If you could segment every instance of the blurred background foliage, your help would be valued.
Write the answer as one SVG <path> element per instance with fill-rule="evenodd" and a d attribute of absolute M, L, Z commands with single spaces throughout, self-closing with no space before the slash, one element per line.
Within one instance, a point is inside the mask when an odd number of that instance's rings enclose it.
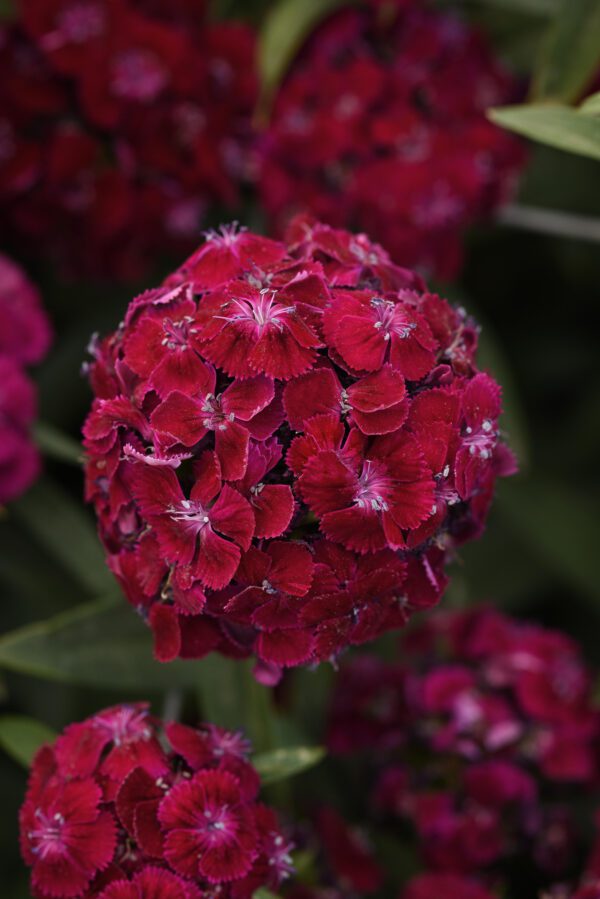
<path fill-rule="evenodd" d="M 481 360 L 505 387 L 504 429 L 520 460 L 521 474 L 500 486 L 485 537 L 460 552 L 445 603 L 460 606 L 483 600 L 573 634 L 585 647 L 589 661 L 599 666 L 600 594 L 596 565 L 599 545 L 600 380 L 597 313 L 600 272 L 600 168 L 596 160 L 539 145 L 534 147 L 514 205 L 499 221 L 470 234 L 466 268 L 457 284 L 435 286 L 452 299 L 465 304 L 483 323 Z M 105 566 L 90 511 L 81 504 L 82 480 L 78 464 L 80 427 L 91 397 L 80 371 L 90 333 L 113 329 L 130 298 L 147 284 L 126 288 L 109 283 L 58 284 L 49 270 L 29 270 L 43 291 L 56 336 L 51 354 L 37 374 L 41 398 L 39 441 L 47 453 L 45 477 L 20 501 L 0 512 L 0 577 L 3 636 L 0 640 L 0 744 L 10 751 L 0 754 L 0 792 L 3 798 L 0 834 L 4 862 L 2 899 L 28 897 L 27 876 L 19 861 L 15 820 L 26 780 L 22 766 L 9 753 L 25 756 L 45 733 L 17 716 L 28 716 L 55 730 L 114 701 L 150 698 L 158 712 L 181 705 L 193 715 L 198 698 L 205 713 L 225 724 L 247 723 L 258 749 L 320 741 L 332 670 L 297 671 L 280 692 L 280 713 L 269 714 L 263 688 L 248 689 L 242 666 L 220 659 L 161 667 L 152 662 L 149 636 L 122 600 Z M 573 109 L 597 64 L 600 47 L 600 4 L 593 0 L 445 0 L 441 5 L 457 9 L 487 29 L 502 56 L 532 82 L 531 99 L 540 110 Z M 262 113 L 293 55 L 319 19 L 342 0 L 215 0 L 214 15 L 247 17 L 261 28 Z M 326 797 L 336 789 L 336 766 L 327 763 L 279 788 L 278 801 L 299 804 L 309 785 Z M 248 205 L 239 220 L 260 227 L 258 212 Z M 587 114 L 593 128 L 600 129 L 600 118 Z M 536 209 L 535 227 L 523 210 Z M 401 872 L 396 846 L 393 869 Z M 156 279 L 166 271 L 157 264 Z"/>

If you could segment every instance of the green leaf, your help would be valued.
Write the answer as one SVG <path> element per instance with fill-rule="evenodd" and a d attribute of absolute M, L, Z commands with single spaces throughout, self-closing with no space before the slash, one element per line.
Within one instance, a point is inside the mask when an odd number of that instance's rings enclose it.
<path fill-rule="evenodd" d="M 579 107 L 579 112 L 586 115 L 591 115 L 593 116 L 600 115 L 600 91 L 591 95 L 584 100 Z"/>
<path fill-rule="evenodd" d="M 332 11 L 348 2 L 348 0 L 280 0 L 267 15 L 259 38 L 258 55 L 258 65 L 261 82 L 262 97 L 258 108 L 265 114 L 269 107 L 273 93 L 286 72 L 292 60 L 313 28 Z"/>
<path fill-rule="evenodd" d="M 252 899 L 279 899 L 278 894 L 274 893 L 266 888 L 262 887 L 254 891 Z"/>
<path fill-rule="evenodd" d="M 600 3 L 596 0 L 562 0 L 561 9 L 550 26 L 533 82 L 532 97 L 537 100 L 550 98 L 568 103 L 576 100 L 594 75 L 600 61 Z"/>
<path fill-rule="evenodd" d="M 57 735 L 47 726 L 29 717 L 17 715 L 5 715 L 0 718 L 0 745 L 5 752 L 23 766 L 28 767 L 38 749 L 45 743 L 53 742 Z"/>
<path fill-rule="evenodd" d="M 99 688 L 162 690 L 171 688 L 196 686 L 210 667 L 211 658 L 198 662 L 178 660 L 168 664 L 159 664 L 153 660 L 151 632 L 123 598 L 110 597 L 85 604 L 44 621 L 35 623 L 9 633 L 0 638 L 0 667 L 43 678 Z"/>
<path fill-rule="evenodd" d="M 597 549 L 600 544 L 600 531 L 596 505 L 588 496 L 578 493 L 558 482 L 519 476 L 503 483 L 498 492 L 497 507 L 517 535 L 526 542 L 548 569 L 578 588 L 592 600 L 598 602 L 598 578 L 596 564 Z"/>
<path fill-rule="evenodd" d="M 115 582 L 105 563 L 103 552 L 94 528 L 82 505 L 76 502 L 57 485 L 43 477 L 22 497 L 10 507 L 11 511 L 47 551 L 92 595 L 97 595 L 115 588 Z"/>
<path fill-rule="evenodd" d="M 282 748 L 252 756 L 252 763 L 259 773 L 263 784 L 268 784 L 283 780 L 296 775 L 316 765 L 324 758 L 326 753 L 324 748 L 319 746 L 300 746 L 288 748 Z"/>
<path fill-rule="evenodd" d="M 529 138 L 562 150 L 600 160 L 600 120 L 564 106 L 540 104 L 523 104 L 525 105 L 502 107 L 489 110 L 488 114 L 491 120 L 499 125 Z"/>
<path fill-rule="evenodd" d="M 0 0 L 0 22 L 12 20 L 16 17 L 16 13 L 14 4 L 13 0 Z"/>
<path fill-rule="evenodd" d="M 208 720 L 220 726 L 230 730 L 242 729 L 250 739 L 256 750 L 267 750 L 275 744 L 277 725 L 272 706 L 271 691 L 257 682 L 252 673 L 253 661 L 249 660 L 230 659 L 214 653 L 204 670 L 202 678 L 198 683 L 198 693 L 203 715 Z"/>
<path fill-rule="evenodd" d="M 44 454 L 59 461 L 81 466 L 83 458 L 83 451 L 81 446 L 69 436 L 48 423 L 38 421 L 34 426 L 34 436 L 37 444 Z"/>

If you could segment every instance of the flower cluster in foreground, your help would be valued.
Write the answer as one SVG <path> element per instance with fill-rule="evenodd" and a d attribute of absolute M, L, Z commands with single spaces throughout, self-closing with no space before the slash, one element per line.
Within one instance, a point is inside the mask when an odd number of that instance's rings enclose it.
<path fill-rule="evenodd" d="M 20 813 L 20 830 L 23 859 L 32 870 L 31 885 L 35 899 L 195 899 L 202 897 L 248 899 L 260 886 L 276 890 L 291 871 L 289 846 L 281 832 L 274 812 L 257 801 L 260 778 L 248 759 L 249 743 L 238 733 L 231 733 L 209 724 L 194 728 L 178 723 L 163 724 L 150 716 L 144 703 L 112 707 L 67 728 L 52 746 L 44 746 L 35 756 L 26 797 Z"/>
<path fill-rule="evenodd" d="M 481 532 L 497 474 L 512 472 L 514 461 L 499 439 L 500 387 L 476 367 L 477 328 L 466 313 L 427 291 L 419 276 L 393 265 L 386 253 L 364 236 L 298 220 L 286 245 L 229 226 L 212 235 L 164 285 L 133 300 L 118 331 L 92 346 L 91 382 L 96 397 L 85 425 L 87 497 L 94 502 L 109 564 L 130 600 L 154 630 L 157 658 L 198 657 L 214 649 L 235 656 L 257 655 L 263 678 L 277 679 L 279 668 L 334 658 L 341 650 L 403 625 L 413 609 L 435 604 L 446 585 L 445 561 L 453 546 Z"/>
<path fill-rule="evenodd" d="M 478 878 L 482 885 L 510 884 L 519 897 L 518 883 L 534 878 L 539 888 L 575 872 L 581 848 L 574 807 L 598 780 L 599 709 L 592 701 L 592 679 L 575 644 L 561 633 L 511 619 L 498 612 L 486 609 L 433 615 L 401 642 L 401 662 L 387 663 L 371 656 L 358 657 L 343 670 L 336 688 L 329 739 L 332 750 L 341 754 L 366 749 L 375 768 L 371 798 L 373 810 L 384 819 L 410 824 L 423 862 L 431 874 Z M 429 899 L 428 874 L 406 899 Z"/>
<path fill-rule="evenodd" d="M 491 106 L 508 102 L 515 96 L 515 83 L 494 56 L 483 35 L 451 15 L 425 9 L 421 3 L 393 0 L 381 7 L 368 1 L 330 17 L 311 37 L 275 98 L 274 109 L 261 143 L 260 184 L 262 199 L 276 226 L 281 227 L 297 212 L 304 209 L 334 226 L 363 228 L 403 264 L 419 266 L 444 278 L 453 278 L 461 264 L 464 228 L 489 213 L 510 194 L 515 177 L 525 158 L 519 142 L 487 121 L 485 111 Z"/>
<path fill-rule="evenodd" d="M 37 411 L 37 397 L 35 387 L 26 372 L 26 367 L 40 362 L 47 351 L 51 336 L 50 328 L 37 290 L 19 267 L 5 256 L 0 253 L 0 504 L 16 498 L 32 483 L 39 471 L 40 461 L 29 429 Z"/>
<path fill-rule="evenodd" d="M 32 0 L 20 4 L 16 22 L 0 27 L 0 233 L 22 252 L 41 247 L 68 273 L 128 278 L 140 276 L 155 256 L 169 250 L 188 253 L 211 205 L 233 207 L 249 166 L 250 119 L 255 97 L 254 36 L 245 25 L 229 22 L 210 23 L 202 13 L 203 3 L 140 3 L 135 0 Z"/>

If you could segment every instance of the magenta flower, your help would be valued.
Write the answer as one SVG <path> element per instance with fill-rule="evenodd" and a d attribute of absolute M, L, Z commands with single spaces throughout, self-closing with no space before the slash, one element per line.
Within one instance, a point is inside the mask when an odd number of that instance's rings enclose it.
<path fill-rule="evenodd" d="M 241 734 L 228 732 L 209 724 L 194 728 L 176 722 L 163 727 L 141 704 L 109 708 L 80 723 L 70 725 L 53 746 L 43 746 L 34 759 L 27 794 L 20 814 L 21 844 L 24 861 L 32 870 L 32 889 L 39 899 L 87 899 L 93 895 L 108 899 L 196 899 L 227 886 L 233 896 L 247 899 L 262 886 L 276 891 L 292 871 L 289 844 L 272 809 L 256 802 L 261 780 L 248 758 L 252 748 Z"/>
<path fill-rule="evenodd" d="M 466 878 L 450 874 L 442 874 L 426 873 L 418 875 L 412 879 L 401 894 L 401 899 L 439 899 L 443 896 L 452 897 L 454 896 L 461 899 L 493 899 L 492 893 L 480 885 Z"/>
<path fill-rule="evenodd" d="M 246 807 L 236 778 L 227 771 L 204 771 L 196 774 L 190 781 L 176 785 L 159 806 L 159 819 L 165 834 L 165 856 L 174 869 L 183 876 L 191 878 L 204 877 L 212 883 L 239 879 L 248 873 L 258 853 L 258 843 L 253 816 Z"/>
<path fill-rule="evenodd" d="M 23 493 L 39 475 L 40 459 L 30 432 L 31 426 L 37 414 L 37 397 L 34 385 L 26 373 L 24 366 L 39 363 L 47 352 L 51 337 L 51 331 L 37 291 L 20 268 L 0 253 L 0 504 L 13 500 Z"/>
<path fill-rule="evenodd" d="M 500 63 L 483 34 L 451 14 L 418 4 L 394 2 L 383 12 L 375 1 L 328 15 L 302 47 L 279 90 L 259 150 L 259 187 L 274 230 L 283 233 L 291 218 L 302 210 L 335 227 L 355 226 L 367 232 L 399 260 L 449 280 L 457 274 L 462 264 L 464 231 L 473 223 L 489 215 L 510 196 L 526 154 L 517 140 L 494 126 L 486 117 L 486 109 L 518 99 L 518 84 Z M 348 303 L 348 321 L 339 327 L 338 340 L 349 358 L 374 364 L 382 352 L 381 339 L 386 331 L 397 346 L 387 352 L 416 366 L 429 348 L 419 325 L 401 310 L 388 305 L 384 294 L 378 307 L 361 309 L 362 302 Z M 357 242 L 352 252 L 356 260 L 365 249 Z M 380 340 L 376 340 L 370 326 L 380 324 Z M 401 334 L 406 345 L 399 349 Z"/>
<path fill-rule="evenodd" d="M 100 787 L 90 777 L 62 783 L 52 779 L 38 796 L 29 796 L 21 810 L 20 819 L 22 852 L 25 862 L 32 867 L 32 884 L 43 896 L 74 897 L 82 895 L 96 874 L 109 866 L 116 844 L 116 824 L 111 814 L 100 809 L 102 794 Z"/>
<path fill-rule="evenodd" d="M 511 619 L 486 608 L 466 612 L 438 613 L 401 641 L 400 662 L 387 663 L 370 656 L 358 657 L 342 670 L 334 698 L 328 743 L 336 753 L 366 752 L 376 777 L 371 794 L 372 806 L 393 825 L 394 821 L 412 833 L 414 845 L 426 868 L 437 875 L 471 878 L 482 886 L 510 884 L 511 870 L 523 861 L 535 868 L 542 882 L 566 877 L 581 850 L 581 837 L 571 810 L 574 797 L 591 789 L 598 776 L 597 745 L 600 715 L 579 649 L 562 634 Z"/>
<path fill-rule="evenodd" d="M 206 242 L 160 286 L 133 299 L 117 332 L 93 344 L 90 378 L 95 398 L 83 430 L 86 453 L 86 497 L 94 503 L 110 568 L 153 632 L 157 659 L 195 658 L 215 650 L 237 657 L 256 655 L 259 676 L 275 683 L 283 668 L 334 659 L 348 646 L 368 642 L 386 631 L 404 626 L 414 610 L 436 604 L 446 585 L 445 563 L 457 545 L 482 530 L 497 476 L 515 470 L 499 438 L 499 387 L 476 367 L 477 328 L 465 313 L 427 291 L 419 275 L 399 267 L 370 239 L 298 218 L 291 227 L 289 244 L 266 239 L 232 225 L 208 236 Z"/>
<path fill-rule="evenodd" d="M 172 468 L 140 466 L 132 473 L 132 490 L 141 510 L 155 531 L 158 542 L 167 562 L 189 566 L 193 577 L 208 587 L 219 588 L 229 583 L 238 566 L 242 550 L 249 547 L 254 530 L 254 516 L 249 503 L 236 491 L 222 482 L 220 468 L 216 455 L 209 451 L 201 458 L 197 476 L 188 498 L 184 496 L 179 482 Z"/>

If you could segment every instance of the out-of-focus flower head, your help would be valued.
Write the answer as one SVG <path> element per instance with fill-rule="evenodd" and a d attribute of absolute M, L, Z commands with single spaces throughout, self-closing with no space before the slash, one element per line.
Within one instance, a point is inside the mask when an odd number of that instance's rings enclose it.
<path fill-rule="evenodd" d="M 251 117 L 256 91 L 253 32 L 243 24 L 209 22 L 200 3 L 138 3 L 133 0 L 29 0 L 19 5 L 17 18 L 0 32 L 0 203 L 2 236 L 24 254 L 43 251 L 67 273 L 107 278 L 134 278 L 145 274 L 157 256 L 191 250 L 208 212 L 215 207 L 235 207 L 250 167 Z"/>
<path fill-rule="evenodd" d="M 285 244 L 230 226 L 209 235 L 205 243 L 160 287 L 134 298 L 118 331 L 94 345 L 90 374 L 95 400 L 85 425 L 87 497 L 94 503 L 108 561 L 131 603 L 153 628 L 157 658 L 199 657 L 214 649 L 233 656 L 257 655 L 263 680 L 276 680 L 282 667 L 333 659 L 344 649 L 404 625 L 413 610 L 435 604 L 446 586 L 445 562 L 455 546 L 481 532 L 497 475 L 514 471 L 514 460 L 499 438 L 500 386 L 476 366 L 477 327 L 466 313 L 427 291 L 419 276 L 394 264 L 383 250 L 365 237 L 303 220 L 295 222 Z"/>
<path fill-rule="evenodd" d="M 519 142 L 487 121 L 486 108 L 515 98 L 515 82 L 494 55 L 483 35 L 451 14 L 427 9 L 422 3 L 365 2 L 331 16 L 312 35 L 278 91 L 262 142 L 259 184 L 264 204 L 276 228 L 283 228 L 291 216 L 305 209 L 333 226 L 363 228 L 400 262 L 446 278 L 452 278 L 461 266 L 465 228 L 488 215 L 511 194 L 516 175 L 525 158 Z"/>
<path fill-rule="evenodd" d="M 256 800 L 261 780 L 248 758 L 250 746 L 239 734 L 229 733 L 209 724 L 194 728 L 178 723 L 164 724 L 150 716 L 145 703 L 112 707 L 66 729 L 52 746 L 44 746 L 34 758 L 28 790 L 20 814 L 21 855 L 32 871 L 31 884 L 35 899 L 187 899 L 216 896 L 226 899 L 249 899 L 259 887 L 276 890 L 291 872 L 290 845 L 281 831 L 274 811 Z"/>
<path fill-rule="evenodd" d="M 423 864 L 432 872 L 473 877 L 485 886 L 509 883 L 523 861 L 537 872 L 540 887 L 573 872 L 582 845 L 573 807 L 598 780 L 599 710 L 592 697 L 592 680 L 576 644 L 562 633 L 518 621 L 485 607 L 475 611 L 434 614 L 401 641 L 399 662 L 387 663 L 370 656 L 356 658 L 343 668 L 335 693 L 329 736 L 331 750 L 342 754 L 366 749 L 375 768 L 371 809 L 386 819 L 410 823 Z M 428 896 L 428 878 L 414 888 L 414 897 Z"/>
<path fill-rule="evenodd" d="M 39 472 L 40 461 L 30 433 L 30 427 L 37 414 L 37 397 L 35 388 L 24 367 L 40 362 L 48 350 L 51 337 L 50 327 L 37 290 L 18 266 L 4 255 L 0 254 L 0 504 L 16 498 L 31 484 Z"/>

